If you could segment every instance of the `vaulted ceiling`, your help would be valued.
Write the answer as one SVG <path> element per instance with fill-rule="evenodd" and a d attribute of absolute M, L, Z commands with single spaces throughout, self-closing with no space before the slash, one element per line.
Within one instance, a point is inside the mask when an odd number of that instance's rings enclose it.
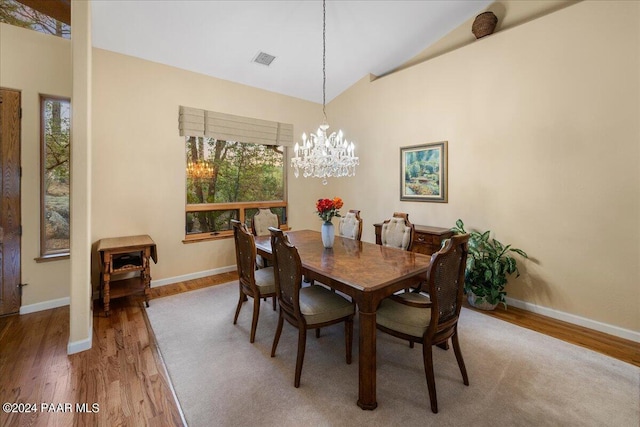
<path fill-rule="evenodd" d="M 223 1 L 219 0 L 93 0 L 92 5 L 92 46 L 315 102 L 322 103 L 322 80 L 323 6 L 320 0 Z M 499 27 L 505 28 L 504 21 L 512 26 L 576 2 L 575 0 L 520 1 L 462 0 L 344 0 L 326 2 L 326 49 L 327 103 L 369 73 L 380 76 L 428 58 L 429 48 L 447 39 L 453 40 L 456 32 L 464 31 L 448 49 L 458 47 L 472 39 L 470 21 L 479 13 L 491 8 L 500 17 Z M 19 0 L 64 22 L 70 22 L 70 0 Z M 262 52 L 276 57 L 268 67 L 253 61 Z"/>

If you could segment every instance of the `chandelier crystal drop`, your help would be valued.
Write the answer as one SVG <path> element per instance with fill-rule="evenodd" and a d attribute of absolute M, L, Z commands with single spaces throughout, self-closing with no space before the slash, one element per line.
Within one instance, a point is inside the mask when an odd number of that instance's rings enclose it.
<path fill-rule="evenodd" d="M 323 185 L 327 184 L 327 177 L 355 176 L 355 166 L 359 165 L 359 158 L 355 156 L 355 144 L 345 139 L 341 130 L 333 132 L 327 137 L 327 130 L 329 126 L 327 122 L 325 109 L 326 105 L 326 4 L 323 0 L 323 122 L 315 133 L 311 133 L 309 137 L 303 132 L 301 144 L 296 143 L 294 147 L 294 156 L 291 160 L 291 165 L 294 169 L 294 176 L 298 178 L 301 170 L 303 177 L 313 177 L 322 178 Z"/>

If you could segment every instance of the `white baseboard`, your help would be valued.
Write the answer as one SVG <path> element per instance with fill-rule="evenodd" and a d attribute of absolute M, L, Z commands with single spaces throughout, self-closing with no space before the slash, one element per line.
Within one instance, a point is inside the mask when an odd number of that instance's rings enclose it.
<path fill-rule="evenodd" d="M 88 350 L 92 347 L 93 327 L 93 314 L 90 318 L 90 324 L 88 330 L 88 338 L 81 340 L 73 342 L 69 341 L 67 349 L 67 354 L 69 355 L 81 352 Z"/>
<path fill-rule="evenodd" d="M 507 304 L 518 308 L 570 323 L 632 341 L 636 342 L 640 342 L 640 332 L 630 330 L 589 319 L 531 303 L 507 297 Z M 236 266 L 232 265 L 168 278 L 157 280 L 152 280 L 151 287 L 157 287 L 219 274 L 236 270 Z M 69 305 L 69 297 L 47 301 L 20 307 L 20 314 L 25 314 L 59 307 Z M 73 346 L 78 346 L 82 346 L 82 343 L 74 343 Z M 97 292 L 93 297 L 97 299 Z M 91 344 L 89 339 L 89 349 Z M 73 344 L 69 344 L 70 349 Z"/>
<path fill-rule="evenodd" d="M 632 341 L 636 342 L 640 342 L 640 332 L 622 328 L 568 313 L 512 298 L 506 297 L 507 304 L 515 307 L 551 318 L 580 326 Z"/>
<path fill-rule="evenodd" d="M 224 273 L 234 271 L 238 268 L 235 264 L 231 266 L 221 267 L 219 268 L 202 271 L 194 273 L 157 280 L 151 280 L 151 287 L 157 287 L 171 284 L 205 277 Z"/>
<path fill-rule="evenodd" d="M 60 307 L 67 306 L 70 304 L 70 299 L 71 298 L 67 297 L 57 299 L 45 301 L 38 303 L 21 306 L 19 312 L 20 315 L 27 314 Z"/>

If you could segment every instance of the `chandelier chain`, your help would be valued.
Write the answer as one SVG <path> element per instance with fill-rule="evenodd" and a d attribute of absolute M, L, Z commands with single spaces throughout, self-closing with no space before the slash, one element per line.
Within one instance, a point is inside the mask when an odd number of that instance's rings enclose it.
<path fill-rule="evenodd" d="M 324 185 L 328 183 L 327 178 L 332 177 L 355 176 L 355 168 L 359 163 L 359 159 L 355 154 L 355 144 L 345 139 L 342 131 L 327 133 L 328 126 L 326 114 L 326 1 L 323 0 L 323 41 L 322 62 L 323 84 L 322 89 L 323 95 L 322 102 L 323 122 L 316 131 L 308 136 L 303 132 L 301 144 L 296 142 L 291 160 L 291 165 L 294 169 L 294 174 L 297 178 L 301 172 L 304 177 L 316 177 L 321 178 Z"/>
<path fill-rule="evenodd" d="M 326 4 L 325 0 L 323 0 L 323 59 L 322 57 L 323 63 L 323 114 L 324 122 L 327 123 L 325 106 L 326 102 Z"/>

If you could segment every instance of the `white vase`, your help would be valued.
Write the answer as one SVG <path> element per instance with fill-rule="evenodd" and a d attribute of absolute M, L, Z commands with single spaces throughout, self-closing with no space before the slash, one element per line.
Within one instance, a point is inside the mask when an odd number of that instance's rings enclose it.
<path fill-rule="evenodd" d="M 323 245 L 326 248 L 332 248 L 334 243 L 335 236 L 334 229 L 334 225 L 329 221 L 325 221 L 321 227 L 321 233 Z"/>

